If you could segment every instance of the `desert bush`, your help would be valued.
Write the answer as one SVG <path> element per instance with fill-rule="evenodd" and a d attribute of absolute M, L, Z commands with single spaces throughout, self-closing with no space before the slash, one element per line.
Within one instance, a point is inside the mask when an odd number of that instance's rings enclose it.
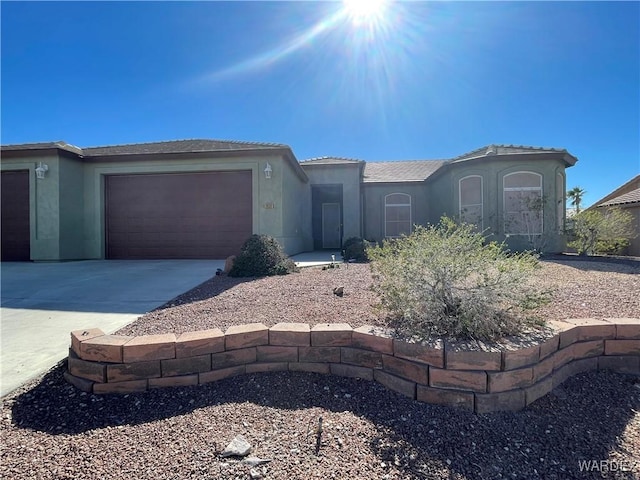
<path fill-rule="evenodd" d="M 596 210 L 585 210 L 574 216 L 571 221 L 571 228 L 570 235 L 574 239 L 567 244 L 576 250 L 580 255 L 599 253 L 612 253 L 618 249 L 628 246 L 630 238 L 635 238 L 634 222 L 632 214 L 619 208 L 611 208 L 604 211 Z"/>
<path fill-rule="evenodd" d="M 367 262 L 368 258 L 366 250 L 370 243 L 361 238 L 357 237 L 352 237 L 343 242 L 343 259 L 346 261 L 352 260 L 356 262 Z"/>
<path fill-rule="evenodd" d="M 626 238 L 618 238 L 616 239 L 607 239 L 597 240 L 596 244 L 594 249 L 596 254 L 611 255 L 623 255 L 630 244 L 630 240 Z"/>
<path fill-rule="evenodd" d="M 400 336 L 424 340 L 435 337 L 470 338 L 489 340 L 518 333 L 537 322 L 529 313 L 549 300 L 549 293 L 534 287 L 530 281 L 539 265 L 536 255 L 528 252 L 509 253 L 502 243 L 485 242 L 485 237 L 471 225 L 455 223 L 451 218 L 443 217 L 438 225 L 425 227 L 417 226 L 411 235 L 385 242 L 368 250 L 375 281 L 374 288 L 381 296 L 381 305 L 391 315 L 392 325 Z"/>
<path fill-rule="evenodd" d="M 245 242 L 230 271 L 228 276 L 237 277 L 256 277 L 278 275 L 284 275 L 297 271 L 294 261 L 287 256 L 278 242 L 272 237 L 265 235 L 258 235 L 254 234 Z"/>

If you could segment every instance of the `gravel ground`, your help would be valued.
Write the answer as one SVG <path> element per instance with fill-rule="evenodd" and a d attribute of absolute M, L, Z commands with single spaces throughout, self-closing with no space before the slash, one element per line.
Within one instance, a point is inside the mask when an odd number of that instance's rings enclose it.
<path fill-rule="evenodd" d="M 123 335 L 135 335 L 193 331 L 218 327 L 224 330 L 235 324 L 262 322 L 268 327 L 280 322 L 300 322 L 312 324 L 330 322 L 347 322 L 353 327 L 365 325 L 386 325 L 384 315 L 373 308 L 379 299 L 370 287 L 373 281 L 369 266 L 365 264 L 349 264 L 337 269 L 308 268 L 296 274 L 252 280 L 226 277 L 215 277 L 120 330 Z M 554 260 L 541 262 L 542 268 L 538 271 L 535 281 L 554 290 L 553 302 L 539 310 L 538 315 L 543 319 L 630 317 L 640 317 L 640 262 L 615 263 L 583 260 Z M 333 287 L 343 286 L 345 294 L 342 298 L 333 295 Z"/>
<path fill-rule="evenodd" d="M 637 378 L 605 372 L 579 374 L 521 412 L 477 415 L 464 411 L 414 402 L 375 383 L 344 378 L 292 372 L 249 375 L 200 386 L 157 390 L 135 394 L 95 396 L 81 392 L 62 381 L 62 364 L 2 399 L 0 479 L 108 479 L 113 478 L 162 479 L 246 479 L 262 477 L 266 479 L 348 478 L 359 479 L 519 479 L 640 478 L 640 385 Z M 308 323 L 346 321 L 353 326 L 384 322 L 370 308 L 377 300 L 370 290 L 371 276 L 365 264 L 326 271 L 313 269 L 291 276 L 249 281 L 216 277 L 120 331 L 127 334 L 178 332 L 256 321 L 271 325 L 281 321 L 300 321 Z M 545 262 L 539 280 L 558 286 L 554 303 L 540 312 L 547 318 L 636 316 L 640 310 L 638 265 L 574 261 Z M 273 460 L 253 468 L 234 459 L 220 458 L 220 453 L 236 435 L 243 435 L 253 446 L 252 455 Z M 317 453 L 315 427 L 322 416 L 324 428 Z M 580 462 L 596 465 L 609 471 L 580 471 Z M 344 285 L 345 298 L 334 297 L 332 287 Z"/>

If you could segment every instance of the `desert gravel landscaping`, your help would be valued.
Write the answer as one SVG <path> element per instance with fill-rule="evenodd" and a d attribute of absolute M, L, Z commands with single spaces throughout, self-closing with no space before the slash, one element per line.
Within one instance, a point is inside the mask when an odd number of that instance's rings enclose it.
<path fill-rule="evenodd" d="M 2 399 L 0 479 L 50 478 L 229 479 L 263 478 L 268 479 L 346 478 L 361 479 L 517 479 L 640 478 L 640 385 L 635 377 L 599 371 L 576 375 L 523 411 L 476 415 L 470 412 L 414 402 L 375 383 L 345 378 L 290 372 L 246 375 L 200 386 L 153 390 L 137 394 L 97 396 L 80 392 L 62 380 L 63 364 Z M 367 324 L 385 324 L 384 316 L 372 308 L 377 299 L 369 287 L 372 281 L 368 265 L 352 264 L 325 271 L 315 267 L 293 275 L 253 280 L 216 277 L 119 331 L 123 334 L 175 333 L 256 322 L 271 326 L 282 321 L 307 323 L 346 322 L 355 327 Z M 553 302 L 539 312 L 546 319 L 640 317 L 640 262 L 612 262 L 554 259 L 544 261 L 537 280 L 556 289 Z M 233 458 L 221 458 L 222 451 L 236 435 L 242 435 L 252 446 L 251 455 L 271 461 L 254 467 Z M 320 447 L 316 453 L 318 418 L 323 419 Z M 595 462 L 609 471 L 579 471 L 581 466 L 593 468 Z M 331 293 L 335 286 L 344 286 L 344 298 Z"/>

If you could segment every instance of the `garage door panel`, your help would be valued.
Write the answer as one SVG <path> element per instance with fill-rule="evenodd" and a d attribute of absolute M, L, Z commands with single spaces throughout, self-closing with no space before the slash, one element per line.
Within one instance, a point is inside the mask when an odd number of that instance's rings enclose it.
<path fill-rule="evenodd" d="M 250 171 L 192 173 L 190 174 L 132 175 L 106 177 L 106 205 L 107 254 L 108 258 L 221 258 L 238 253 L 243 243 L 252 233 L 252 180 Z"/>
<path fill-rule="evenodd" d="M 29 194 L 29 170 L 23 171 L 10 171 L 2 172 L 0 189 L 1 193 L 0 203 L 1 209 L 1 220 L 0 224 L 1 236 L 1 257 L 3 261 L 30 261 L 30 217 Z"/>

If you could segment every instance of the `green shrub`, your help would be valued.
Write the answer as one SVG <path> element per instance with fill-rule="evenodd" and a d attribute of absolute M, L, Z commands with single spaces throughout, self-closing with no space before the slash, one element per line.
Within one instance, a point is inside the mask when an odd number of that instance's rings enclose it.
<path fill-rule="evenodd" d="M 597 240 L 596 244 L 594 249 L 596 253 L 600 254 L 609 255 L 623 255 L 630 244 L 630 240 L 626 238 L 619 238 L 615 239 L 607 239 Z"/>
<path fill-rule="evenodd" d="M 229 276 L 234 277 L 256 277 L 278 275 L 285 275 L 297 271 L 295 264 L 284 252 L 278 242 L 272 237 L 265 235 L 257 235 L 253 234 L 244 244 L 240 253 L 235 260 L 233 266 L 229 272 Z"/>
<path fill-rule="evenodd" d="M 472 225 L 456 223 L 444 216 L 438 225 L 426 227 L 417 226 L 411 235 L 383 243 L 368 250 L 375 279 L 374 289 L 380 294 L 381 304 L 391 315 L 392 325 L 401 337 L 423 340 L 435 337 L 468 338 L 491 340 L 505 335 L 516 334 L 537 322 L 526 313 L 548 301 L 549 293 L 534 287 L 530 281 L 539 264 L 536 256 L 527 252 L 510 254 L 501 243 L 486 243 L 482 234 L 477 232 Z"/>
<path fill-rule="evenodd" d="M 367 262 L 368 258 L 366 250 L 370 243 L 358 237 L 351 237 L 344 242 L 343 247 L 343 257 L 344 261 L 348 261 L 352 260 L 356 262 Z"/>
<path fill-rule="evenodd" d="M 569 233 L 573 239 L 567 245 L 576 249 L 579 254 L 584 255 L 598 253 L 615 253 L 618 248 L 623 249 L 629 244 L 629 239 L 634 238 L 637 234 L 634 228 L 634 222 L 632 214 L 619 208 L 615 207 L 601 210 L 585 210 L 574 216 L 571 220 L 571 229 Z"/>

